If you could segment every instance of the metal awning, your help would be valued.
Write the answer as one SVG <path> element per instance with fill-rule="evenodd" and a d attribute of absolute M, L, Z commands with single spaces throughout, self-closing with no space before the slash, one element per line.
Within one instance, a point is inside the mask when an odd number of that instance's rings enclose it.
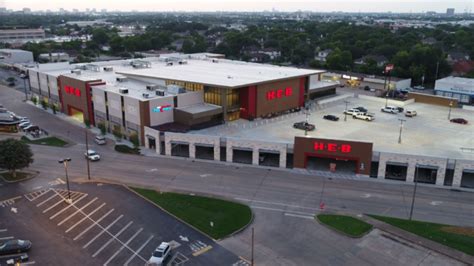
<path fill-rule="evenodd" d="M 268 153 L 275 154 L 279 154 L 281 153 L 277 150 L 260 149 L 259 149 L 259 152 Z"/>
<path fill-rule="evenodd" d="M 214 144 L 200 143 L 195 143 L 195 146 L 205 147 L 209 147 L 213 148 L 214 146 Z"/>
<path fill-rule="evenodd" d="M 438 170 L 439 167 L 437 166 L 430 165 L 416 164 L 416 167 L 419 168 L 430 169 L 434 170 Z"/>
<path fill-rule="evenodd" d="M 150 135 L 146 135 L 147 138 L 152 140 L 156 140 L 156 138 Z"/>
<path fill-rule="evenodd" d="M 387 161 L 386 165 L 390 165 L 399 166 L 408 167 L 408 163 L 397 162 Z"/>
<path fill-rule="evenodd" d="M 189 142 L 181 141 L 172 141 L 174 140 L 170 141 L 171 144 L 176 145 L 189 145 Z"/>
<path fill-rule="evenodd" d="M 474 169 L 463 169 L 463 173 L 465 173 L 474 174 Z"/>
<path fill-rule="evenodd" d="M 252 148 L 240 147 L 232 147 L 233 150 L 247 151 L 251 151 L 252 153 L 253 149 Z"/>

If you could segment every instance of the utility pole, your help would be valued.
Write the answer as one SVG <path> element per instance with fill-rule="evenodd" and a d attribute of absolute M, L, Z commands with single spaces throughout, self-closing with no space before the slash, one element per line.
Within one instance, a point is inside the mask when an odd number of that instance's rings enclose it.
<path fill-rule="evenodd" d="M 418 167 L 416 164 L 415 173 L 414 179 L 415 185 L 412 198 L 412 202 L 409 216 L 409 220 L 412 220 L 412 218 L 414 207 L 415 200 L 417 188 L 417 179 Z"/>
<path fill-rule="evenodd" d="M 89 157 L 87 156 L 86 160 L 87 166 L 87 170 L 88 180 L 91 180 L 90 171 L 90 162 Z M 88 130 L 89 129 L 85 128 L 85 133 L 86 149 L 86 154 L 88 155 L 89 147 L 88 144 Z"/>
<path fill-rule="evenodd" d="M 254 227 L 252 227 L 251 245 L 251 266 L 254 266 Z"/>
<path fill-rule="evenodd" d="M 344 101 L 345 105 L 344 117 L 344 121 L 347 121 L 347 109 L 349 101 L 344 100 L 346 101 Z"/>
<path fill-rule="evenodd" d="M 305 109 L 305 117 L 306 115 L 305 120 L 305 136 L 307 136 L 307 132 L 308 130 L 307 125 L 308 127 L 309 113 L 309 109 L 307 106 Z"/>
<path fill-rule="evenodd" d="M 66 158 L 58 161 L 59 163 L 64 165 L 65 171 L 66 181 L 68 193 L 68 198 L 66 200 L 67 203 L 71 204 L 72 202 L 71 196 L 70 193 L 70 189 L 68 175 L 68 162 L 72 161 L 71 160 L 71 158 Z"/>
<path fill-rule="evenodd" d="M 437 61 L 436 69 L 435 80 L 436 81 L 438 77 L 439 69 L 439 61 Z"/>
<path fill-rule="evenodd" d="M 398 142 L 400 145 L 402 141 L 402 135 L 403 123 L 407 120 L 403 119 L 398 119 L 400 122 L 400 128 Z"/>

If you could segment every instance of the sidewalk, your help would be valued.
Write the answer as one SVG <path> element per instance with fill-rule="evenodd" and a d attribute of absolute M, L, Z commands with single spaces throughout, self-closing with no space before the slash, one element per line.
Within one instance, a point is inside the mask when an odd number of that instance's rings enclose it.
<path fill-rule="evenodd" d="M 394 235 L 403 239 L 439 253 L 464 263 L 468 265 L 474 265 L 474 256 L 469 255 L 454 249 L 430 240 L 412 233 L 391 225 L 370 217 L 365 215 L 361 218 L 366 222 L 381 230 Z"/>

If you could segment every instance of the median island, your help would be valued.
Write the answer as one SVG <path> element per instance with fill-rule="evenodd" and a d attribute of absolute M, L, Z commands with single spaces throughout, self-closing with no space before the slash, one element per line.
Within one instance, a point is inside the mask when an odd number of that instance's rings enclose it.
<path fill-rule="evenodd" d="M 361 237 L 372 229 L 372 225 L 360 220 L 350 216 L 330 214 L 320 214 L 316 216 L 319 222 L 335 230 L 351 237 L 357 237 L 355 238 Z"/>
<path fill-rule="evenodd" d="M 240 230 L 250 223 L 252 216 L 251 210 L 248 206 L 238 203 L 214 198 L 184 194 L 165 192 L 158 192 L 154 190 L 135 188 L 130 188 L 134 191 L 195 228 L 215 239 L 222 239 Z"/>

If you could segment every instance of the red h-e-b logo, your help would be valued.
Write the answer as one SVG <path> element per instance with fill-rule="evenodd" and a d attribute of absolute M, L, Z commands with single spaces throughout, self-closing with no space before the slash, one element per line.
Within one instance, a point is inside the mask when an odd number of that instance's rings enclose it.
<path fill-rule="evenodd" d="M 315 151 L 324 151 L 333 152 L 350 153 L 352 148 L 351 145 L 347 144 L 337 145 L 339 144 L 333 143 L 328 143 L 318 142 L 314 142 L 314 146 L 313 147 Z"/>
<path fill-rule="evenodd" d="M 79 89 L 69 86 L 65 86 L 65 91 L 67 94 L 74 95 L 78 97 L 82 96 L 81 95 L 81 91 Z"/>
<path fill-rule="evenodd" d="M 287 97 L 292 95 L 293 93 L 293 91 L 291 87 L 288 87 L 284 89 L 272 90 L 267 92 L 266 95 L 267 100 L 273 100 L 278 98 L 282 98 L 283 96 Z"/>

